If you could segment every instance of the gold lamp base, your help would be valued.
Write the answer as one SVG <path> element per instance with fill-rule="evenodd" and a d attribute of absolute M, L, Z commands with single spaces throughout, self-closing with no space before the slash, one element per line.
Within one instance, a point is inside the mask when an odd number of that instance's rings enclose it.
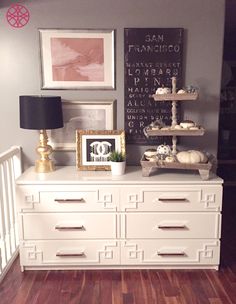
<path fill-rule="evenodd" d="M 53 151 L 51 146 L 49 145 L 48 144 L 48 137 L 46 131 L 47 130 L 40 130 L 40 135 L 39 146 L 36 148 L 36 152 L 40 155 L 40 159 L 35 161 L 35 171 L 38 173 L 46 173 L 51 172 L 55 170 L 52 160 L 49 157 L 49 156 L 52 152 Z"/>
<path fill-rule="evenodd" d="M 46 173 L 51 172 L 55 170 L 54 165 L 52 161 L 53 160 L 36 160 L 35 165 L 35 171 L 38 173 Z"/>

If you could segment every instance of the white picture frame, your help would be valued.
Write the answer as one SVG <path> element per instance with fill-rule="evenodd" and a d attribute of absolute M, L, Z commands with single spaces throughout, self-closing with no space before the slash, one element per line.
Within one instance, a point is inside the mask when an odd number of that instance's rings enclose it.
<path fill-rule="evenodd" d="M 63 100 L 62 104 L 64 127 L 59 129 L 48 130 L 49 143 L 55 151 L 76 151 L 76 130 L 112 130 L 116 128 L 116 100 L 96 100 L 74 101 L 67 101 Z"/>
<path fill-rule="evenodd" d="M 90 29 L 39 29 L 40 43 L 41 72 L 42 78 L 41 88 L 44 89 L 99 89 L 103 90 L 110 89 L 115 89 L 115 29 L 96 30 Z"/>

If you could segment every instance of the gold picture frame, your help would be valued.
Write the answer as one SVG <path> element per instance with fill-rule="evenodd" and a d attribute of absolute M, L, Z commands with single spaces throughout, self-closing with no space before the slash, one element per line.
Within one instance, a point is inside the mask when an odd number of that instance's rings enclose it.
<path fill-rule="evenodd" d="M 115 150 L 121 152 L 125 154 L 125 131 L 123 130 L 76 130 L 76 165 L 78 170 L 85 171 L 110 171 L 111 168 L 109 164 L 109 156 L 110 152 Z"/>

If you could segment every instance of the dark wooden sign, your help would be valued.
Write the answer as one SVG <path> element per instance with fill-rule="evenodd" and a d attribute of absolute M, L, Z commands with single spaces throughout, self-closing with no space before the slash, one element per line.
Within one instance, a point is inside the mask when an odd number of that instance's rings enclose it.
<path fill-rule="evenodd" d="M 155 102 L 151 96 L 155 92 L 157 88 L 163 86 L 171 88 L 171 79 L 174 75 L 177 79 L 177 88 L 182 88 L 182 66 L 183 44 L 183 29 L 179 28 L 127 28 L 124 30 L 125 76 L 125 120 L 126 142 L 130 144 L 136 144 L 151 145 L 159 143 L 164 139 L 151 137 L 147 138 L 144 130 L 151 122 L 161 118 L 165 124 L 171 125 L 171 102 Z"/>

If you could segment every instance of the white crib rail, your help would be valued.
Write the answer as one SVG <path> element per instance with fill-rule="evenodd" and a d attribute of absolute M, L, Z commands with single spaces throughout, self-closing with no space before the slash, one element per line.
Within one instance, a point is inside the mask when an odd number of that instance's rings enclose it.
<path fill-rule="evenodd" d="M 16 178 L 20 175 L 22 171 L 21 162 L 21 148 L 17 146 L 14 146 L 0 155 L 0 282 L 1 282 L 18 253 L 18 243 L 19 245 L 18 235 L 17 222 L 15 198 L 15 182 Z"/>

